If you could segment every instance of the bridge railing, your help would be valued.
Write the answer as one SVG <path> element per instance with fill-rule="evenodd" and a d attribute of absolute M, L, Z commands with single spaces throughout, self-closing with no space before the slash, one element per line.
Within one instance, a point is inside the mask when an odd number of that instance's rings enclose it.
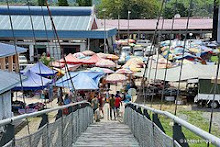
<path fill-rule="evenodd" d="M 147 106 L 137 104 L 133 103 L 128 103 L 125 107 L 124 119 L 124 123 L 128 125 L 131 129 L 131 130 L 135 137 L 139 142 L 140 146 L 147 147 L 181 147 L 179 146 L 187 147 L 189 146 L 188 141 L 185 136 L 182 130 L 182 126 L 183 127 L 200 137 L 211 144 L 218 146 L 220 146 L 220 138 L 217 137 L 201 129 L 170 113 L 166 111 L 163 111 L 151 108 Z M 173 132 L 172 137 L 171 137 L 166 134 L 161 122 L 160 121 L 158 115 L 162 115 L 166 117 L 166 119 L 169 119 L 173 121 Z M 153 116 L 151 116 L 149 112 L 151 112 Z"/>
<path fill-rule="evenodd" d="M 47 147 L 72 147 L 72 145 L 81 134 L 81 133 L 85 131 L 89 125 L 93 122 L 93 111 L 89 103 L 85 102 L 79 102 L 75 103 L 50 109 L 43 110 L 38 112 L 27 114 L 22 115 L 3 120 L 0 121 L 0 127 L 3 127 L 4 130 L 2 138 L 0 138 L 0 146 L 7 147 L 40 147 L 38 146 Z M 31 117 L 35 117 L 40 115 L 42 118 L 39 128 L 36 132 L 32 133 L 20 138 L 16 138 L 14 132 L 14 128 L 13 124 L 18 121 L 24 119 Z M 49 123 L 48 121 L 47 113 L 59 110 L 55 122 Z M 67 109 L 69 113 L 64 115 L 62 110 Z"/>

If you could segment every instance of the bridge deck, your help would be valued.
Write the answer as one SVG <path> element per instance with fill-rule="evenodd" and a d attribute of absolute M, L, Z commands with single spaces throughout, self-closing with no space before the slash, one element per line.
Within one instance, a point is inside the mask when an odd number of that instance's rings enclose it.
<path fill-rule="evenodd" d="M 95 123 L 89 126 L 85 132 L 81 134 L 81 135 L 73 146 L 76 147 L 80 147 L 84 146 L 84 147 L 88 146 L 97 147 L 102 146 L 102 147 L 106 146 L 111 147 L 109 146 L 116 147 L 114 146 L 121 147 L 139 147 L 139 144 L 136 139 L 135 139 L 128 126 L 117 121 L 110 121 L 106 122 L 103 122 Z"/>

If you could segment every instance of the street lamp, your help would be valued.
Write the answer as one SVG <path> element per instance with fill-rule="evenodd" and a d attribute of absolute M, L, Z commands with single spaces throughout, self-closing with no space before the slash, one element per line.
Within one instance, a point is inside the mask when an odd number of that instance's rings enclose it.
<path fill-rule="evenodd" d="M 120 14 L 118 12 L 118 41 L 120 38 L 120 34 L 119 36 L 120 30 Z"/>
<path fill-rule="evenodd" d="M 129 43 L 130 36 L 129 31 L 129 23 L 131 11 L 128 11 L 128 35 L 127 40 L 128 38 L 128 45 Z"/>
<path fill-rule="evenodd" d="M 191 43 L 192 39 L 191 41 L 193 34 L 194 33 L 189 33 L 190 39 L 190 49 L 191 47 Z"/>
<path fill-rule="evenodd" d="M 105 7 L 103 10 L 102 8 L 102 12 L 104 13 L 104 53 L 107 53 L 106 38 L 107 36 L 106 33 L 106 12 L 105 14 L 106 10 Z"/>

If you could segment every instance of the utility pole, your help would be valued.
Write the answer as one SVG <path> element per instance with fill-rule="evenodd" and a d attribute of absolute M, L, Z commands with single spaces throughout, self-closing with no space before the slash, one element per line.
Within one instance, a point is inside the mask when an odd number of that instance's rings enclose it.
<path fill-rule="evenodd" d="M 104 9 L 102 9 L 103 14 L 104 12 L 104 53 L 107 53 L 106 42 L 106 36 L 107 38 L 106 31 L 106 12 L 105 14 L 106 10 L 105 7 Z"/>
<path fill-rule="evenodd" d="M 119 36 L 120 30 L 120 14 L 118 14 L 118 39 L 120 39 L 120 34 Z"/>
<path fill-rule="evenodd" d="M 214 0 L 214 7 L 213 12 L 214 10 L 213 17 L 213 23 L 212 38 L 213 40 L 217 40 L 218 32 L 218 20 L 219 6 L 218 0 Z"/>
<path fill-rule="evenodd" d="M 128 11 L 128 33 L 127 31 L 128 35 L 128 38 L 127 36 L 128 42 L 128 46 L 129 44 L 130 34 L 129 30 L 130 32 L 129 27 L 130 27 L 129 24 L 130 17 L 131 11 Z"/>

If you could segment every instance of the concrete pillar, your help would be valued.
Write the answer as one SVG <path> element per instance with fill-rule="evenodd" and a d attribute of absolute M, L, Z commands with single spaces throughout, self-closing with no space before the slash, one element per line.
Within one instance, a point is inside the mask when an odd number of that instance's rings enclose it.
<path fill-rule="evenodd" d="M 15 55 L 14 56 L 15 70 L 17 72 L 19 72 L 19 57 L 18 59 L 19 55 L 17 55 L 19 54 Z"/>
<path fill-rule="evenodd" d="M 32 44 L 30 45 L 29 46 L 29 53 L 30 61 L 33 62 L 34 60 L 33 55 L 34 57 L 34 45 Z"/>
<path fill-rule="evenodd" d="M 9 70 L 9 71 L 13 71 L 13 56 L 9 56 L 8 58 Z"/>
<path fill-rule="evenodd" d="M 1 58 L 0 57 L 1 69 L 4 70 L 6 69 L 5 57 Z"/>
<path fill-rule="evenodd" d="M 80 44 L 80 50 L 81 52 L 85 50 L 86 48 L 86 42 L 84 42 Z"/>
<path fill-rule="evenodd" d="M 90 50 L 90 38 L 88 38 L 88 50 Z"/>

